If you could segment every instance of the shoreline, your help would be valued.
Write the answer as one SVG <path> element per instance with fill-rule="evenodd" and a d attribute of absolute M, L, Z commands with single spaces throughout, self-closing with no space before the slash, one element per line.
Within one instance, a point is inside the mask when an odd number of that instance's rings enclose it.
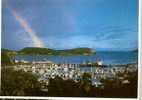
<path fill-rule="evenodd" d="M 51 61 L 35 61 L 31 62 L 27 61 L 24 61 L 20 62 L 16 62 L 12 65 L 14 66 L 15 65 L 20 65 L 18 64 L 25 65 L 30 65 L 34 64 L 32 65 L 41 64 L 42 65 L 43 64 L 47 65 L 45 64 L 49 65 L 51 64 L 55 65 L 53 64 L 58 65 L 74 65 L 82 67 L 114 67 L 112 66 L 121 67 L 132 66 L 132 65 L 136 66 L 137 65 L 138 67 L 138 63 L 134 62 L 136 63 L 132 63 L 120 64 L 106 64 L 98 65 L 95 63 L 88 64 L 86 63 L 87 64 L 79 63 L 55 63 Z M 6 65 L 1 65 L 4 66 Z"/>

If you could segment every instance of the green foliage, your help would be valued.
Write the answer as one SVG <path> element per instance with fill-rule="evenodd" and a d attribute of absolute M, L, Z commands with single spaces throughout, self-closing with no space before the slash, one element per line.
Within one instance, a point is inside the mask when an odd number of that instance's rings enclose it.
<path fill-rule="evenodd" d="M 44 55 L 52 54 L 54 50 L 46 48 L 42 48 L 32 47 L 29 47 L 25 48 L 19 51 L 18 53 L 23 54 L 32 54 L 30 55 L 34 54 L 32 55 L 36 54 L 39 55 L 46 54 Z M 55 52 L 54 51 L 54 53 L 55 53 Z"/>
<path fill-rule="evenodd" d="M 64 50 L 56 50 L 45 48 L 41 48 L 31 47 L 27 47 L 29 48 L 25 48 L 19 51 L 18 53 L 21 54 L 28 55 L 26 54 L 31 55 L 88 55 L 95 54 L 95 51 L 91 50 L 93 49 L 87 48 L 79 48 Z"/>
<path fill-rule="evenodd" d="M 13 63 L 13 62 L 10 58 L 7 53 L 3 52 L 1 54 L 1 64 L 4 65 L 12 65 Z"/>
<path fill-rule="evenodd" d="M 1 86 L 2 92 L 1 90 L 1 95 L 8 96 L 26 96 L 30 95 L 34 96 L 35 95 L 40 95 L 38 94 L 40 90 L 39 91 L 39 86 L 37 80 L 38 79 L 34 76 L 32 74 L 21 71 L 15 71 L 11 68 L 9 68 L 3 67 L 2 70 L 1 82 Z"/>
<path fill-rule="evenodd" d="M 54 78 L 56 79 L 50 79 L 49 86 L 48 87 L 48 91 L 49 89 L 48 94 L 49 96 L 64 97 L 80 97 L 85 96 L 85 93 L 79 88 L 79 84 L 74 82 L 73 80 L 63 80 L 62 78 L 58 77 Z"/>
<path fill-rule="evenodd" d="M 10 56 L 15 56 L 16 54 L 31 55 L 65 55 L 63 56 L 70 55 L 91 55 L 97 53 L 95 51 L 89 48 L 78 48 L 63 50 L 57 50 L 46 48 L 31 47 L 26 47 L 28 48 L 25 48 L 19 51 L 14 51 L 3 48 L 1 49 L 2 51 L 2 53 L 6 53 Z"/>
<path fill-rule="evenodd" d="M 82 77 L 82 80 L 84 84 L 91 84 L 91 74 L 87 73 L 84 73 Z"/>
<path fill-rule="evenodd" d="M 97 93 L 96 96 L 101 97 L 117 98 L 136 98 L 137 96 L 137 80 L 138 82 L 137 77 L 137 72 L 133 73 L 129 73 L 128 77 L 125 79 L 129 80 L 130 83 L 128 84 L 122 84 L 120 80 L 114 80 L 106 79 L 101 81 L 104 83 L 104 87 L 103 89 L 99 88 L 95 90 L 97 90 L 96 93 Z"/>
<path fill-rule="evenodd" d="M 1 48 L 1 51 L 4 52 L 13 52 L 13 51 L 5 48 Z"/>
<path fill-rule="evenodd" d="M 87 73 L 84 73 L 82 77 L 81 84 L 80 83 L 80 88 L 85 92 L 86 96 L 87 96 L 91 88 L 91 74 Z"/>
<path fill-rule="evenodd" d="M 11 50 L 3 48 L 1 48 L 1 53 L 5 53 L 9 55 L 7 56 L 15 56 L 17 54 L 16 51 Z"/>
<path fill-rule="evenodd" d="M 95 54 L 95 51 L 91 50 L 93 49 L 87 48 L 75 48 L 75 49 L 61 50 L 59 50 L 61 55 L 88 55 Z"/>
<path fill-rule="evenodd" d="M 14 61 L 10 59 L 12 57 L 16 55 L 16 52 L 14 51 L 3 48 L 1 48 L 1 64 L 4 65 L 10 65 L 14 64 Z"/>

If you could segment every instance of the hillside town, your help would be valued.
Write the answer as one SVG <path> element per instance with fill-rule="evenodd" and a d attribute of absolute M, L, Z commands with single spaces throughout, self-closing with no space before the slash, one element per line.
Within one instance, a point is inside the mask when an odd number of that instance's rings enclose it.
<path fill-rule="evenodd" d="M 73 80 L 76 82 L 79 82 L 82 78 L 84 73 L 86 73 L 90 75 L 91 77 L 91 81 L 92 85 L 96 86 L 97 87 L 102 87 L 103 89 L 103 84 L 101 81 L 102 79 L 106 79 L 115 80 L 117 79 L 121 81 L 122 84 L 129 84 L 129 80 L 125 79 L 128 77 L 128 73 L 135 72 L 137 72 L 137 64 L 118 65 L 107 65 L 107 67 L 101 67 L 102 63 L 103 62 L 98 62 L 98 66 L 87 67 L 87 65 L 86 63 L 86 67 L 81 67 L 81 64 L 57 64 L 50 61 L 35 61 L 31 62 L 23 60 L 21 61 L 15 60 L 16 65 L 14 65 L 14 69 L 17 70 L 22 70 L 25 72 L 30 72 L 34 75 L 38 76 L 38 80 L 41 84 L 43 89 L 49 84 L 49 79 L 53 79 L 57 76 L 60 77 L 64 80 L 72 79 Z"/>

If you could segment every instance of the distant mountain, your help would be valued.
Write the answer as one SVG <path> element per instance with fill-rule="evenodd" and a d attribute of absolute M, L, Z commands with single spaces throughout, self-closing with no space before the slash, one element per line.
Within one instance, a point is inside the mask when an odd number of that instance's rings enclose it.
<path fill-rule="evenodd" d="M 18 54 L 31 55 L 91 55 L 96 53 L 93 49 L 87 48 L 77 48 L 71 49 L 61 50 L 57 50 L 46 48 L 42 48 L 32 47 L 28 47 L 23 49 L 19 51 L 18 50 Z"/>

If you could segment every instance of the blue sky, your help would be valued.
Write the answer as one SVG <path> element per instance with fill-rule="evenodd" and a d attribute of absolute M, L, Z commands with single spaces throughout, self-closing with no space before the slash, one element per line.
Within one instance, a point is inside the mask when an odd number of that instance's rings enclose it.
<path fill-rule="evenodd" d="M 39 42 L 43 43 L 44 47 L 56 49 L 66 49 L 80 47 L 86 47 L 93 48 L 97 50 L 132 50 L 138 48 L 138 0 L 3 0 L 2 3 L 2 47 L 10 49 L 17 50 L 21 49 L 25 47 L 36 47 Z M 25 20 L 26 26 L 22 25 L 22 21 Z M 33 32 L 34 36 L 30 34 Z M 34 37 L 36 38 L 34 42 Z"/>

